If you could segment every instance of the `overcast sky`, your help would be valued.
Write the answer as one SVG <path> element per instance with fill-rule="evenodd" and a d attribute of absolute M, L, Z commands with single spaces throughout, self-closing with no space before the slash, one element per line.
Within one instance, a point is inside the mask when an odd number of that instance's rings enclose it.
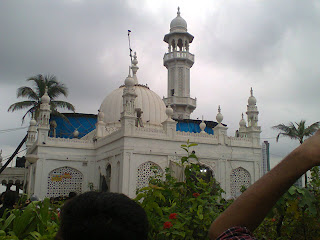
<path fill-rule="evenodd" d="M 223 122 L 229 126 L 228 134 L 233 136 L 241 118 L 241 113 L 246 111 L 247 100 L 252 86 L 259 111 L 259 123 L 262 127 L 261 141 L 269 140 L 271 147 L 271 158 L 274 163 L 291 151 L 298 143 L 281 137 L 279 143 L 274 142 L 277 132 L 270 128 L 280 123 L 286 124 L 304 119 L 310 124 L 320 120 L 320 66 L 320 0 L 247 0 L 243 1 L 235 0 L 182 1 L 174 0 L 102 0 L 66 0 L 44 1 L 2 0 L 0 4 L 0 131 L 0 147 L 3 151 L 3 158 L 11 155 L 26 133 L 26 129 L 8 132 L 1 131 L 21 127 L 21 118 L 25 112 L 8 113 L 7 108 L 14 102 L 24 100 L 16 98 L 16 88 L 28 84 L 26 78 L 38 74 L 53 74 L 70 89 L 67 100 L 76 106 L 76 111 L 82 113 L 96 113 L 105 97 L 114 89 L 123 83 L 127 73 L 129 64 L 127 30 L 132 30 L 131 43 L 133 50 L 137 52 L 139 64 L 138 78 L 140 83 L 145 84 L 162 97 L 167 95 L 167 71 L 163 64 L 163 56 L 167 49 L 167 44 L 163 42 L 164 35 L 168 33 L 171 20 L 176 17 L 177 7 L 181 7 L 181 16 L 188 22 L 188 32 L 195 36 L 189 51 L 195 55 L 195 63 L 191 70 L 191 97 L 197 97 L 197 108 L 191 117 L 195 119 L 203 115 L 206 120 L 215 120 L 218 105 L 222 106 Z M 29 118 L 22 127 L 28 125 Z"/>

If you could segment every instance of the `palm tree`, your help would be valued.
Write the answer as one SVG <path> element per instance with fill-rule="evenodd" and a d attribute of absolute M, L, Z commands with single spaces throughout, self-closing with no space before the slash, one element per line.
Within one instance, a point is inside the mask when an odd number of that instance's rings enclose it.
<path fill-rule="evenodd" d="M 8 109 L 8 113 L 9 111 L 13 112 L 17 110 L 28 109 L 24 115 L 22 119 L 22 124 L 26 116 L 26 115 L 34 113 L 36 118 L 38 116 L 41 102 L 41 98 L 43 95 L 47 86 L 48 90 L 48 94 L 50 98 L 51 114 L 54 115 L 61 115 L 57 109 L 57 108 L 61 108 L 73 111 L 75 111 L 75 107 L 69 102 L 56 100 L 61 94 L 67 97 L 68 93 L 67 87 L 62 83 L 58 81 L 54 75 L 48 75 L 44 76 L 40 74 L 27 78 L 27 81 L 31 81 L 34 82 L 34 88 L 32 88 L 25 86 L 18 88 L 17 93 L 17 98 L 22 97 L 29 99 L 29 100 L 13 103 Z"/>
<path fill-rule="evenodd" d="M 299 123 L 295 122 L 295 123 L 290 122 L 288 126 L 284 124 L 280 124 L 272 127 L 274 129 L 280 130 L 280 132 L 277 136 L 276 139 L 277 143 L 281 135 L 294 139 L 298 140 L 301 145 L 304 141 L 304 138 L 313 135 L 320 127 L 320 123 L 319 121 L 314 123 L 309 126 L 306 127 L 306 121 L 302 119 Z M 307 183 L 307 174 L 305 174 L 305 186 Z"/>

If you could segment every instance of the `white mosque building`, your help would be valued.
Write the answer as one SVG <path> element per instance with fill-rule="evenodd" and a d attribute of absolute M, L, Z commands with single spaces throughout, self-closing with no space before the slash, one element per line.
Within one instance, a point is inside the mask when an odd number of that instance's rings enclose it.
<path fill-rule="evenodd" d="M 139 84 L 137 73 L 139 68 L 136 53 L 131 66 L 131 74 L 124 80 L 124 84 L 109 94 L 102 102 L 96 121 L 95 127 L 83 136 L 79 136 L 79 131 L 74 129 L 74 137 L 68 138 L 57 136 L 56 132 L 57 123 L 50 121 L 50 99 L 46 92 L 41 99 L 40 115 L 38 120 L 32 119 L 28 130 L 27 147 L 28 172 L 26 182 L 26 190 L 30 195 L 35 194 L 40 198 L 61 196 L 73 191 L 79 193 L 93 189 L 123 193 L 131 197 L 135 197 L 136 189 L 147 185 L 149 177 L 153 174 L 152 167 L 157 167 L 161 173 L 168 167 L 174 169 L 175 164 L 186 152 L 179 147 L 189 141 L 199 144 L 193 149 L 199 159 L 199 163 L 209 171 L 217 180 L 226 192 L 226 196 L 236 197 L 239 193 L 241 186 L 248 186 L 260 178 L 262 162 L 260 139 L 261 128 L 258 124 L 258 111 L 252 89 L 248 100 L 247 111 L 247 123 L 242 115 L 236 135 L 231 137 L 227 135 L 227 125 L 223 122 L 223 116 L 219 105 L 216 121 L 207 121 L 193 120 L 189 117 L 196 107 L 196 99 L 190 98 L 190 70 L 194 62 L 194 55 L 189 51 L 194 37 L 187 30 L 187 23 L 180 15 L 179 9 L 176 17 L 171 21 L 169 33 L 165 35 L 164 40 L 168 45 L 168 52 L 164 54 L 164 65 L 168 70 L 168 88 L 167 97 L 162 99 L 147 86 Z"/>

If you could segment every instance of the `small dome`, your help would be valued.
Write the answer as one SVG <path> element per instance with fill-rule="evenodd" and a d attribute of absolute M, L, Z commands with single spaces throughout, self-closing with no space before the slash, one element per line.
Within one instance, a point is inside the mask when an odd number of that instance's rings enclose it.
<path fill-rule="evenodd" d="M 170 24 L 170 32 L 187 32 L 187 23 L 180 15 L 180 10 L 178 6 L 178 8 L 177 17 L 172 20 Z"/>
<path fill-rule="evenodd" d="M 140 108 L 143 112 L 142 117 L 143 123 L 147 122 L 154 125 L 159 125 L 166 120 L 167 116 L 166 115 L 166 107 L 162 99 L 154 92 L 147 87 L 142 85 L 136 84 L 134 87 L 137 97 L 135 100 L 135 108 Z M 120 117 L 123 110 L 123 98 L 122 98 L 124 86 L 119 87 L 121 88 L 116 89 L 107 96 L 102 103 L 100 107 L 100 111 L 101 111 L 105 114 L 104 119 L 105 124 L 115 123 L 119 123 Z"/>
<path fill-rule="evenodd" d="M 37 123 L 35 119 L 33 117 L 30 122 L 30 126 L 36 126 Z"/>
<path fill-rule="evenodd" d="M 134 79 L 129 75 L 125 80 L 125 86 L 130 86 L 130 87 L 134 86 Z"/>
<path fill-rule="evenodd" d="M 47 93 L 48 88 L 46 87 L 44 95 L 41 97 L 41 103 L 46 103 L 47 105 L 50 101 L 50 98 Z"/>
<path fill-rule="evenodd" d="M 256 101 L 257 102 L 255 97 L 254 96 L 250 96 L 248 100 L 248 104 L 251 105 L 256 105 Z"/>
<path fill-rule="evenodd" d="M 246 125 L 246 121 L 242 118 L 239 122 L 240 127 L 245 127 Z"/>

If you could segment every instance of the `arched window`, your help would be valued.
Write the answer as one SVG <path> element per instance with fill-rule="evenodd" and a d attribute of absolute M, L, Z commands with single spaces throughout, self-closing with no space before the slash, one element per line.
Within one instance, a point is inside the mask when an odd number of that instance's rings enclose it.
<path fill-rule="evenodd" d="M 182 39 L 179 39 L 177 45 L 179 47 L 179 51 L 183 51 L 183 43 Z"/>
<path fill-rule="evenodd" d="M 48 175 L 48 185 L 47 196 L 50 197 L 69 196 L 67 195 L 71 192 L 75 192 L 78 194 L 82 193 L 83 175 L 81 172 L 73 168 L 69 167 L 63 167 L 52 170 Z"/>
<path fill-rule="evenodd" d="M 110 192 L 111 184 L 111 165 L 109 164 L 106 169 L 106 176 L 105 181 L 106 179 L 107 190 L 105 191 Z"/>
<path fill-rule="evenodd" d="M 138 189 L 148 186 L 150 178 L 153 177 L 160 179 L 163 173 L 163 171 L 160 167 L 160 166 L 152 162 L 147 162 L 143 164 L 142 164 L 138 167 L 137 174 L 137 181 L 136 188 Z"/>
<path fill-rule="evenodd" d="M 231 196 L 235 198 L 239 196 L 241 193 L 241 191 L 240 191 L 242 187 L 243 186 L 247 188 L 251 185 L 251 177 L 249 172 L 243 168 L 242 167 L 238 167 L 240 168 L 234 169 L 231 173 L 230 178 L 230 182 Z"/>
<path fill-rule="evenodd" d="M 176 46 L 174 38 L 171 42 L 172 50 L 172 51 L 176 51 Z"/>
<path fill-rule="evenodd" d="M 121 191 L 121 184 L 120 186 L 121 182 L 120 167 L 120 162 L 117 162 L 117 176 L 118 174 L 117 179 L 118 179 L 117 184 L 117 189 L 120 194 Z"/>

